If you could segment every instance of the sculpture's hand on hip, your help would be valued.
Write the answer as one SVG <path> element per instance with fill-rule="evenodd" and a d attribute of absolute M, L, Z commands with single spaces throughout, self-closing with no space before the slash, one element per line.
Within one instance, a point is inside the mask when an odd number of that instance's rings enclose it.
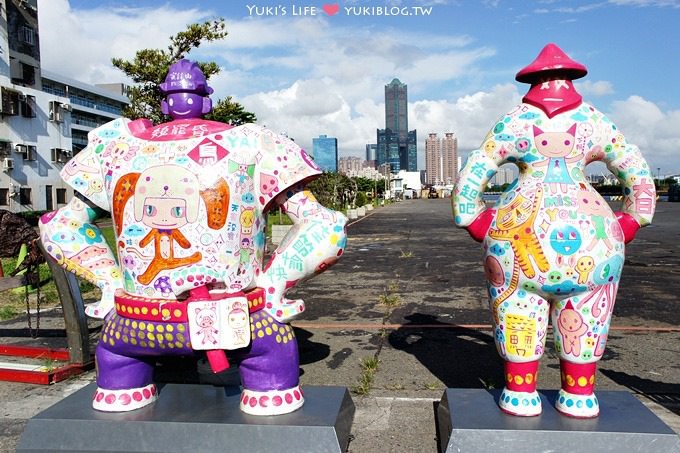
<path fill-rule="evenodd" d="M 486 209 L 480 213 L 471 224 L 466 227 L 466 229 L 472 238 L 478 242 L 482 242 L 486 236 L 490 226 L 494 218 L 496 213 L 496 209 Z"/>

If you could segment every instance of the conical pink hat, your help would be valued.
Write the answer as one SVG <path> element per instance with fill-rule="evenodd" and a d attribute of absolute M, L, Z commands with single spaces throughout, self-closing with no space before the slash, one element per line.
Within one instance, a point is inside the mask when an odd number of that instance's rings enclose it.
<path fill-rule="evenodd" d="M 518 82 L 534 84 L 551 76 L 558 75 L 564 79 L 569 80 L 579 79 L 587 74 L 587 70 L 585 66 L 573 60 L 568 56 L 555 44 L 549 42 L 541 51 L 535 60 L 517 73 L 515 78 Z"/>

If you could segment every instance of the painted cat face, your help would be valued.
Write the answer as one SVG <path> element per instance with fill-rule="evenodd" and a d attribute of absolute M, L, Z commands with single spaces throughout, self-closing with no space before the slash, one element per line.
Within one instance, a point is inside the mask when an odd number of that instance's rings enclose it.
<path fill-rule="evenodd" d="M 574 147 L 575 143 L 575 136 L 576 124 L 574 124 L 565 132 L 544 132 L 536 126 L 533 127 L 534 133 L 534 140 L 537 150 L 543 155 L 547 157 L 564 157 L 570 154 Z"/>

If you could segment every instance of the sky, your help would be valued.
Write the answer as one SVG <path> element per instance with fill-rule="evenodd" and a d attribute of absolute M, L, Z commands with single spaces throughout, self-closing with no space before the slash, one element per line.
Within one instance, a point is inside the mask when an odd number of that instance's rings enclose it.
<path fill-rule="evenodd" d="M 409 128 L 418 130 L 419 168 L 424 169 L 424 141 L 429 133 L 456 133 L 461 156 L 478 147 L 495 120 L 519 102 L 530 86 L 514 81 L 516 72 L 534 60 L 544 45 L 553 42 L 588 69 L 588 75 L 575 83 L 583 98 L 611 117 L 629 141 L 638 145 L 656 177 L 680 174 L 680 55 L 680 0 L 343 0 L 246 0 L 195 0 L 188 2 L 149 0 L 38 0 L 42 67 L 89 84 L 129 82 L 110 62 L 113 57 L 132 59 L 140 48 L 168 48 L 169 38 L 190 24 L 223 17 L 229 35 L 222 41 L 202 45 L 187 57 L 220 64 L 221 72 L 210 79 L 214 100 L 230 96 L 256 115 L 259 123 L 288 135 L 311 152 L 313 138 L 323 134 L 338 138 L 339 156 L 365 156 L 365 144 L 376 142 L 376 129 L 385 127 L 384 86 L 396 77 L 408 86 Z M 596 165 L 590 173 L 607 172 Z"/>

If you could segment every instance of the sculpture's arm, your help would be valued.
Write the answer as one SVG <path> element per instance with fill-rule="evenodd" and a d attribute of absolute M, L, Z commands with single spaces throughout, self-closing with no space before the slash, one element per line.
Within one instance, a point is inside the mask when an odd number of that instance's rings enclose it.
<path fill-rule="evenodd" d="M 481 147 L 470 153 L 463 168 L 459 173 L 452 198 L 452 207 L 455 224 L 467 230 L 474 239 L 481 242 L 485 236 L 495 214 L 494 209 L 488 209 L 483 199 L 483 194 L 488 182 L 495 174 L 500 166 L 505 163 L 511 158 L 516 162 L 518 154 L 514 147 L 510 148 L 499 148 L 495 145 L 493 132 L 489 132 Z"/>
<path fill-rule="evenodd" d="M 613 135 L 610 142 L 615 144 L 605 151 L 603 159 L 609 169 L 618 179 L 623 189 L 623 199 L 621 210 L 615 213 L 623 230 L 626 243 L 631 241 L 639 228 L 650 224 L 654 214 L 656 202 L 656 192 L 653 178 L 649 166 L 636 145 L 628 143 L 616 128 L 612 127 Z"/>
<path fill-rule="evenodd" d="M 102 292 L 100 303 L 88 305 L 85 310 L 89 316 L 102 318 L 114 307 L 113 296 L 115 289 L 123 287 L 121 274 L 116 262 L 115 256 L 103 237 L 100 229 L 94 222 L 102 210 L 78 198 L 74 197 L 69 203 L 58 210 L 42 215 L 40 222 L 40 234 L 47 253 L 55 259 L 61 267 L 98 286 Z"/>
<path fill-rule="evenodd" d="M 257 285 L 266 289 L 266 308 L 273 317 L 282 322 L 287 322 L 304 310 L 303 300 L 290 300 L 285 297 L 285 292 L 299 282 L 325 270 L 337 261 L 346 246 L 346 234 L 345 227 L 347 219 L 343 214 L 324 207 L 315 198 L 311 192 L 301 185 L 280 195 L 276 201 L 284 210 L 292 221 L 293 225 L 271 257 L 264 269 L 256 278 Z"/>

